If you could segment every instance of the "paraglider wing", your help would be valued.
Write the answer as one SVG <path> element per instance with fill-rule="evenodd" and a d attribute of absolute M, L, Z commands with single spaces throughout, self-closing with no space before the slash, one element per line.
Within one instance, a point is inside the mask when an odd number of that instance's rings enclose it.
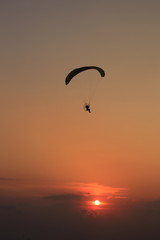
<path fill-rule="evenodd" d="M 95 69 L 96 70 L 100 73 L 101 77 L 104 77 L 105 75 L 105 73 L 103 69 L 99 67 L 93 66 L 87 66 L 83 67 L 77 68 L 70 72 L 67 76 L 65 80 L 65 84 L 68 85 L 74 76 L 75 76 L 81 72 L 91 69 Z"/>

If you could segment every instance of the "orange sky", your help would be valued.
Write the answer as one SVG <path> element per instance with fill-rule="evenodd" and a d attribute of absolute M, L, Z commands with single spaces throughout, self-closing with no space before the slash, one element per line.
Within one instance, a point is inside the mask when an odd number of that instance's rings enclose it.
<path fill-rule="evenodd" d="M 2 36 L 0 42 L 2 49 L 0 60 L 2 69 L 0 73 L 0 104 L 1 108 L 0 143 L 0 176 L 4 178 L 24 179 L 29 181 L 36 180 L 42 181 L 99 183 L 116 188 L 128 188 L 131 195 L 136 198 L 160 198 L 160 177 L 159 173 L 160 163 L 160 150 L 159 146 L 160 138 L 160 96 L 159 92 L 160 86 L 160 72 L 159 68 L 160 58 L 160 50 L 159 46 L 160 38 L 159 25 L 160 21 L 159 10 L 160 4 L 156 1 L 141 1 L 127 2 L 93 1 L 91 5 L 89 1 L 67 1 L 63 3 L 58 1 L 49 2 L 39 1 L 28 2 L 1 3 L 0 12 L 2 19 L 0 23 Z M 102 80 L 97 73 L 92 71 L 77 77 L 75 81 L 83 78 L 83 82 L 68 86 L 64 84 L 65 78 L 69 71 L 77 67 L 86 65 L 97 65 L 106 70 L 106 77 Z M 90 114 L 82 110 L 84 103 L 77 93 L 85 91 L 85 81 L 102 81 L 91 104 L 92 113 Z"/>

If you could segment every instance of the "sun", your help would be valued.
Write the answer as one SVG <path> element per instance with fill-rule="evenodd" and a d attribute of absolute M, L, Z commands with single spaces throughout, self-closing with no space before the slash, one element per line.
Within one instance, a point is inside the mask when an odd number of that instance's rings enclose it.
<path fill-rule="evenodd" d="M 99 200 L 95 200 L 94 203 L 96 206 L 97 206 L 101 204 Z"/>

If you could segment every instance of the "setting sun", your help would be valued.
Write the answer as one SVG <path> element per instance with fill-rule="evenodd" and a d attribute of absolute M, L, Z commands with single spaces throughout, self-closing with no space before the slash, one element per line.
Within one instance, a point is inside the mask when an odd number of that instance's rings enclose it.
<path fill-rule="evenodd" d="M 95 200 L 94 203 L 94 204 L 98 206 L 99 204 L 100 206 L 100 201 L 99 200 Z"/>

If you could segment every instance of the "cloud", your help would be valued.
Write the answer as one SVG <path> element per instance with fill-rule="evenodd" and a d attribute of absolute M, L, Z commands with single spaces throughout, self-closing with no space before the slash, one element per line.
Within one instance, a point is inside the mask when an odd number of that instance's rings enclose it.
<path fill-rule="evenodd" d="M 101 214 L 105 215 L 106 214 L 115 208 L 115 206 L 119 208 L 119 203 L 123 201 L 123 202 L 127 201 L 127 189 L 123 188 L 115 188 L 95 183 L 82 183 L 78 182 L 80 183 L 71 183 L 57 184 L 52 187 L 52 192 L 54 193 L 47 196 L 44 196 L 43 199 L 53 200 L 48 203 L 53 205 L 56 204 L 61 204 L 61 210 L 63 205 L 63 211 L 68 205 L 68 208 L 72 209 L 72 208 L 79 212 L 81 215 L 94 216 L 101 215 Z M 94 200 L 99 199 L 101 203 L 99 207 L 95 207 Z M 58 191 L 59 193 L 56 192 Z"/>
<path fill-rule="evenodd" d="M 1 239 L 21 239 L 15 236 L 21 235 L 25 233 L 32 237 L 30 238 L 36 240 L 51 239 L 72 240 L 76 239 L 79 240 L 83 239 L 88 240 L 107 239 L 118 240 L 116 239 L 131 240 L 135 239 L 138 240 L 144 239 L 148 240 L 153 239 L 159 239 L 160 235 L 159 225 L 160 211 L 160 201 L 144 202 L 145 201 L 138 202 L 128 201 L 124 207 L 120 202 L 121 214 L 118 215 L 117 209 L 115 211 L 105 215 L 99 215 L 94 211 L 86 211 L 88 210 L 83 208 L 81 212 L 77 212 L 76 209 L 71 207 L 73 205 L 61 204 L 57 205 L 51 204 L 47 204 L 42 199 L 41 204 L 38 204 L 32 200 L 26 206 L 23 201 L 23 214 L 18 214 L 14 211 L 7 209 L 0 214 L 0 221 L 2 225 L 0 235 L 2 234 Z M 49 197 L 55 197 L 62 200 L 68 197 L 70 199 L 74 199 L 75 196 L 71 194 L 59 194 Z M 83 195 L 79 195 L 76 197 L 83 197 Z M 8 238 L 6 237 L 6 233 L 8 234 Z"/>
<path fill-rule="evenodd" d="M 63 201 L 70 200 L 68 201 L 81 199 L 85 196 L 82 195 L 74 194 L 67 193 L 69 194 L 61 194 L 53 195 L 45 197 L 45 199 L 51 199 L 56 200 Z"/>
<path fill-rule="evenodd" d="M 12 178 L 5 178 L 1 177 L 0 180 L 1 181 L 14 181 L 18 179 Z"/>
<path fill-rule="evenodd" d="M 104 196 L 109 199 L 110 198 L 126 197 L 128 189 L 126 188 L 116 188 L 109 186 L 101 184 L 96 183 L 92 183 L 74 182 L 75 183 L 71 182 L 73 183 L 57 184 L 52 187 L 55 192 L 58 188 L 58 190 L 63 192 L 70 193 L 75 195 L 95 197 L 101 196 L 105 197 Z"/>
<path fill-rule="evenodd" d="M 145 239 L 147 240 L 160 238 L 159 222 L 160 216 L 160 201 L 133 201 L 129 198 L 125 198 L 127 195 L 127 190 L 123 188 L 114 188 L 95 183 L 68 183 L 66 184 L 53 184 L 47 189 L 47 184 L 34 185 L 34 186 L 23 184 L 20 189 L 22 192 L 22 188 L 31 188 L 35 195 L 29 198 L 29 191 L 26 198 L 12 196 L 8 198 L 0 200 L 0 220 L 1 224 L 0 239 L 22 239 L 18 236 L 22 236 L 24 232 L 33 239 L 37 240 L 50 239 L 72 240 L 75 239 L 79 240 L 83 239 L 88 240 L 107 239 L 118 240 L 116 239 L 130 240 L 134 239 L 138 240 Z M 107 202 L 97 209 L 91 204 L 94 198 L 96 197 Z"/>
<path fill-rule="evenodd" d="M 13 207 L 15 206 L 10 205 L 0 205 L 0 210 L 9 211 L 16 209 Z"/>

